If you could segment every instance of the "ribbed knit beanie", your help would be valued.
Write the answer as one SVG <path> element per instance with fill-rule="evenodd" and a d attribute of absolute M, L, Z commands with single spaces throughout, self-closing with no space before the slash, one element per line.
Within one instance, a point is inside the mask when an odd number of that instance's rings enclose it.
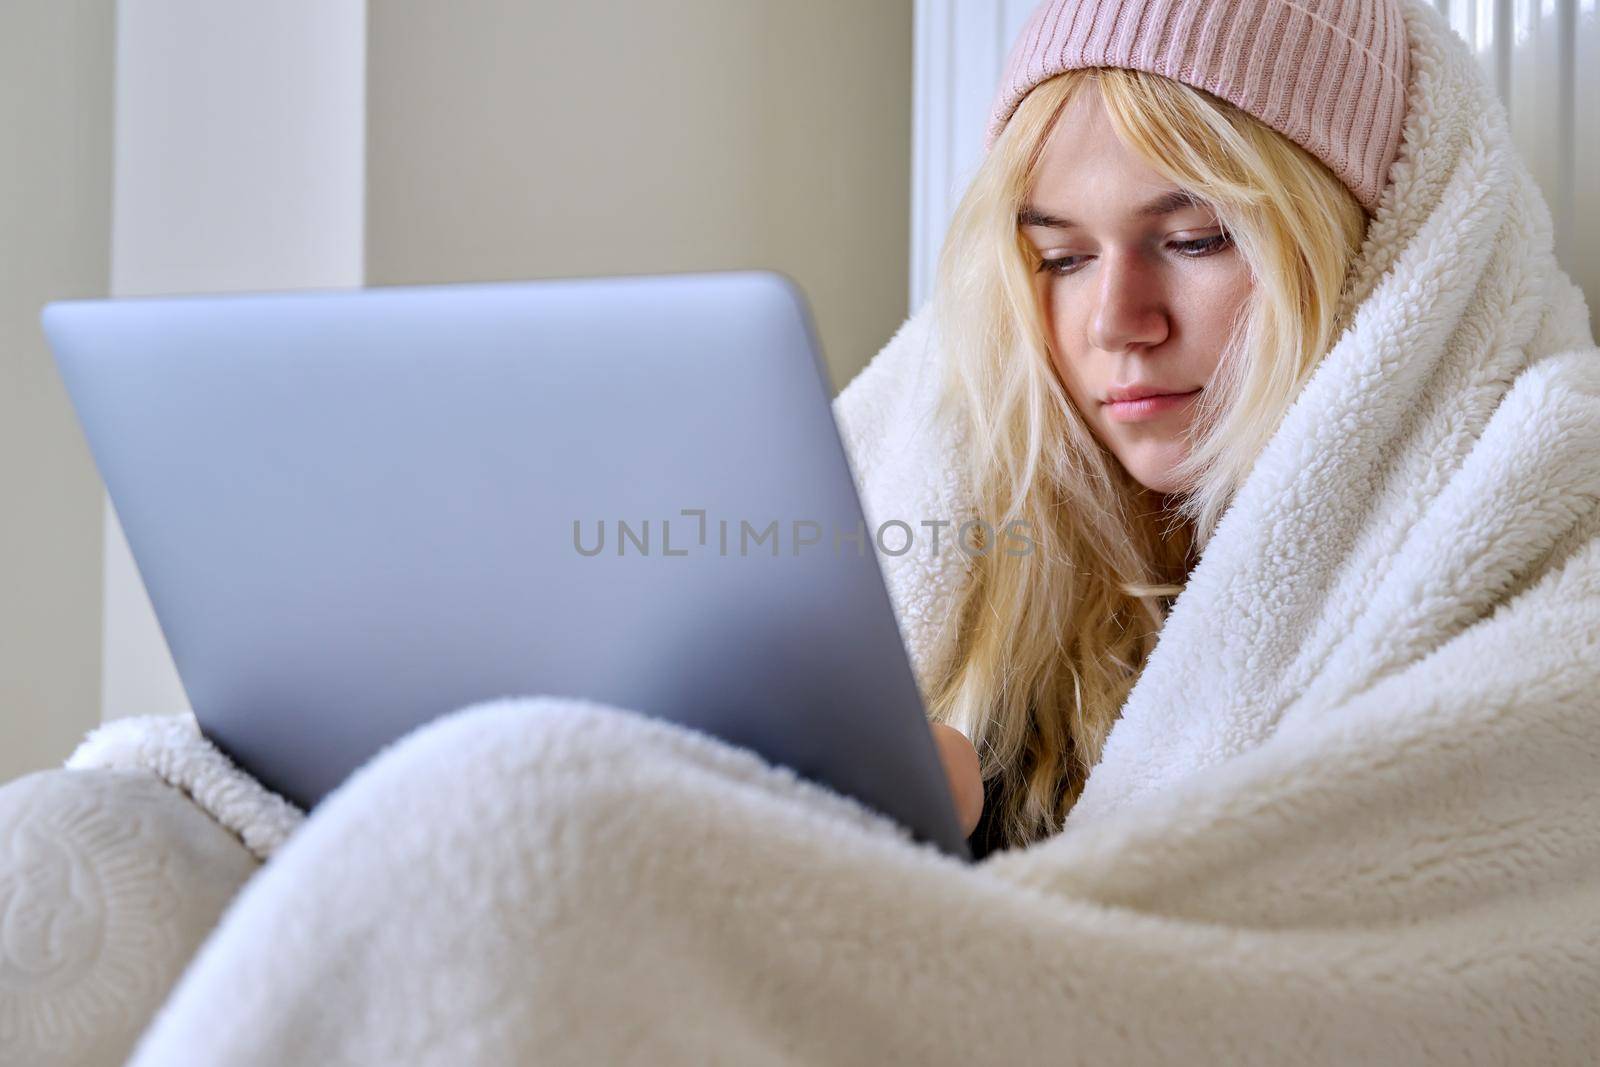
<path fill-rule="evenodd" d="M 1409 50 L 1400 0 L 1046 0 L 1033 11 L 1006 59 L 987 132 L 987 149 L 1031 88 L 1068 69 L 1103 66 L 1145 70 L 1200 88 L 1246 111 L 1322 160 L 1373 214 L 1401 139 L 1409 71 Z"/>

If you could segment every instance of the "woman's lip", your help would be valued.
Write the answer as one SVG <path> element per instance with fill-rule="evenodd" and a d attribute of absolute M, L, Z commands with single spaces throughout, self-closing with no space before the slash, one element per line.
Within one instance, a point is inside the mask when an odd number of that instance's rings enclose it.
<path fill-rule="evenodd" d="M 1149 419 L 1180 408 L 1200 391 L 1198 388 L 1187 393 L 1179 394 L 1165 394 L 1128 401 L 1106 402 L 1105 407 L 1108 417 L 1118 422 L 1131 422 Z"/>

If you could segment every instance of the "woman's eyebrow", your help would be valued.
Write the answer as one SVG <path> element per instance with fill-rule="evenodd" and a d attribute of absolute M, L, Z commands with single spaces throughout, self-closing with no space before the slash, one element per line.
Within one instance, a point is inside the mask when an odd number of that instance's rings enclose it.
<path fill-rule="evenodd" d="M 1206 202 L 1194 194 L 1183 190 L 1175 190 L 1162 195 L 1135 209 L 1134 216 L 1142 218 L 1163 216 L 1190 207 L 1210 207 Z M 1072 220 L 1051 214 L 1027 204 L 1018 214 L 1018 226 L 1027 226 L 1060 229 L 1070 228 L 1078 225 Z"/>

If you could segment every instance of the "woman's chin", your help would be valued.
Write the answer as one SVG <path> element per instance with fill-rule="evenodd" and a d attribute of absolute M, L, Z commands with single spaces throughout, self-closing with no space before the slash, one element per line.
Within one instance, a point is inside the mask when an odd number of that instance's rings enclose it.
<path fill-rule="evenodd" d="M 1178 493 L 1183 487 L 1175 472 L 1179 463 L 1185 457 L 1175 445 L 1170 451 L 1164 449 L 1150 450 L 1140 449 L 1136 454 L 1118 457 L 1131 478 L 1152 492 L 1166 494 Z"/>

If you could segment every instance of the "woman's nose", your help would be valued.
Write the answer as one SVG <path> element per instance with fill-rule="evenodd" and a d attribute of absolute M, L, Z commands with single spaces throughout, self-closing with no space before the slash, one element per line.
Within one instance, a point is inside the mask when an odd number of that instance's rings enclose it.
<path fill-rule="evenodd" d="M 1102 255 L 1094 308 L 1089 320 L 1088 342 L 1101 351 L 1116 352 L 1135 347 L 1153 347 L 1165 340 L 1170 330 L 1164 292 L 1152 266 L 1144 262 L 1138 253 L 1108 253 Z"/>

